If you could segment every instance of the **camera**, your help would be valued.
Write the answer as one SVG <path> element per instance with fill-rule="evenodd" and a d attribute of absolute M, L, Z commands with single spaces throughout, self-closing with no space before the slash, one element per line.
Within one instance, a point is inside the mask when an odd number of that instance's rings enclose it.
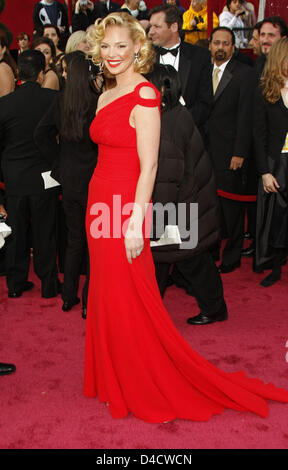
<path fill-rule="evenodd" d="M 80 5 L 82 6 L 86 6 L 88 4 L 88 0 L 80 0 Z"/>
<path fill-rule="evenodd" d="M 195 16 L 194 19 L 194 20 L 196 24 L 196 25 L 200 23 L 204 23 L 204 20 L 200 14 L 199 17 Z"/>

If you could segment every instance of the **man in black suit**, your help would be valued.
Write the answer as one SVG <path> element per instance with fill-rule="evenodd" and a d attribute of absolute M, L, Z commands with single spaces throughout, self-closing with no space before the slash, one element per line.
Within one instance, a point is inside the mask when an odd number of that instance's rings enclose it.
<path fill-rule="evenodd" d="M 182 18 L 177 7 L 165 4 L 157 6 L 150 11 L 150 26 L 148 34 L 152 41 L 158 55 L 158 62 L 162 64 L 167 64 L 171 65 L 178 71 L 182 89 L 182 96 L 185 102 L 186 107 L 192 114 L 194 120 L 203 137 L 205 134 L 205 126 L 207 122 L 213 101 L 213 97 L 211 79 L 211 57 L 209 51 L 200 47 L 186 43 L 181 40 Z"/>
<path fill-rule="evenodd" d="M 235 46 L 235 39 L 233 31 L 225 27 L 218 27 L 213 30 L 210 40 L 210 48 L 214 65 L 212 78 L 214 93 L 214 102 L 208 125 L 208 134 L 209 152 L 213 163 L 222 214 L 222 223 L 223 237 L 228 239 L 222 254 L 222 262 L 219 268 L 221 273 L 233 272 L 240 264 L 244 233 L 244 202 L 246 176 L 245 171 L 247 160 L 251 151 L 252 135 L 253 94 L 256 84 L 255 75 L 252 68 L 232 58 Z"/>
<path fill-rule="evenodd" d="M 6 375 L 15 372 L 16 368 L 14 364 L 4 363 L 0 362 L 0 375 Z M 7 217 L 7 213 L 4 206 L 4 198 L 2 194 L 2 190 L 0 188 L 0 217 L 3 217 L 5 221 Z M 2 253 L 0 248 L 0 254 Z"/>
<path fill-rule="evenodd" d="M 1 166 L 5 187 L 8 218 L 7 221 L 13 230 L 7 241 L 5 248 L 6 256 L 6 274 L 9 297 L 19 297 L 25 291 L 30 290 L 34 284 L 28 281 L 28 276 L 30 260 L 30 246 L 29 233 L 32 233 L 34 269 L 41 281 L 42 296 L 47 298 L 57 296 L 59 287 L 58 282 L 56 259 L 56 213 L 58 192 L 56 188 L 45 189 L 42 173 L 51 170 L 53 155 L 50 162 L 44 160 L 34 142 L 33 133 L 39 121 L 55 96 L 56 91 L 40 88 L 44 78 L 45 62 L 44 54 L 35 50 L 28 50 L 19 55 L 18 64 L 19 78 L 23 83 L 16 91 L 0 99 L 0 120 Z"/>

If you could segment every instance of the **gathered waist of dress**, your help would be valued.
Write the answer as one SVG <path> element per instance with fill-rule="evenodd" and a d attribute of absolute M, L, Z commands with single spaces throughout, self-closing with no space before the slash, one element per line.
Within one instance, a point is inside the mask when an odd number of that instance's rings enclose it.
<path fill-rule="evenodd" d="M 93 175 L 109 180 L 137 180 L 140 173 L 140 164 L 138 156 L 134 148 L 124 147 L 117 148 L 99 145 L 98 161 Z"/>

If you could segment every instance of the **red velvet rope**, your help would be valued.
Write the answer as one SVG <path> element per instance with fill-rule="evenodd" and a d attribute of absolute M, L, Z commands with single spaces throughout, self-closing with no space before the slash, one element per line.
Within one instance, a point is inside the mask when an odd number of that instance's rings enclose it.
<path fill-rule="evenodd" d="M 217 192 L 219 196 L 224 198 L 242 202 L 254 202 L 257 200 L 257 196 L 255 195 L 244 195 L 236 194 L 224 191 L 220 189 L 217 189 Z"/>

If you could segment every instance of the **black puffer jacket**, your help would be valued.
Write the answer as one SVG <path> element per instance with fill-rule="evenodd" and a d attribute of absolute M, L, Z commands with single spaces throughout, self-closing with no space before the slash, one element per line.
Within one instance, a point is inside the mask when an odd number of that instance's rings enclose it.
<path fill-rule="evenodd" d="M 187 228 L 190 224 L 189 215 L 189 203 L 198 203 L 198 245 L 192 249 L 180 249 L 180 245 L 168 245 L 152 248 L 153 259 L 157 262 L 164 262 L 173 263 L 190 257 L 207 250 L 220 239 L 220 234 L 218 196 L 211 161 L 204 147 L 202 139 L 191 115 L 181 104 L 170 110 L 163 112 L 161 119 L 161 133 L 158 170 L 152 198 L 154 204 L 158 202 L 164 204 L 168 202 L 179 203 L 186 203 Z M 154 225 L 154 233 L 156 233 L 156 225 Z"/>

